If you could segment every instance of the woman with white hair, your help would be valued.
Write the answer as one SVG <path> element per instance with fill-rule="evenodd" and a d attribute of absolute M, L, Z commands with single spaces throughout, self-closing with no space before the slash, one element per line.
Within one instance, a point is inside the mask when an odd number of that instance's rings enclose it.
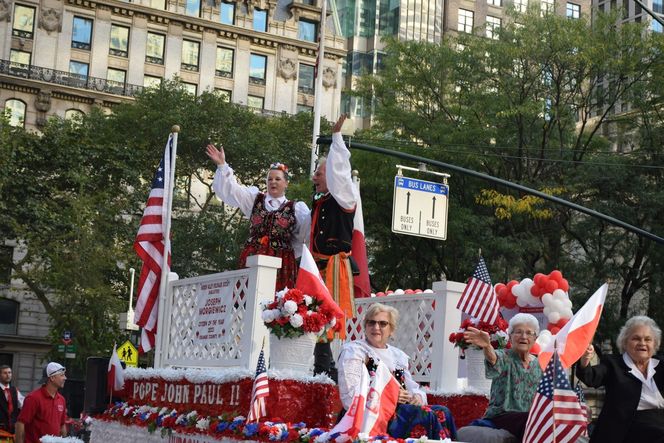
<path fill-rule="evenodd" d="M 233 171 L 226 161 L 224 147 L 217 148 L 209 143 L 206 149 L 207 155 L 217 166 L 212 186 L 218 198 L 230 206 L 237 207 L 250 221 L 250 232 L 240 256 L 239 265 L 242 268 L 246 266 L 246 259 L 252 255 L 260 254 L 278 257 L 283 260 L 277 275 L 276 290 L 294 287 L 297 273 L 297 266 L 295 258 L 301 254 L 303 244 L 309 232 L 310 220 L 310 212 L 306 204 L 300 201 L 296 202 L 287 199 L 285 195 L 289 180 L 288 168 L 283 163 L 273 163 L 270 167 L 266 178 L 267 192 L 263 194 L 256 186 L 243 186 L 238 183 Z"/>
<path fill-rule="evenodd" d="M 446 438 L 456 438 L 456 429 L 452 416 L 448 408 L 437 405 L 427 405 L 427 395 L 413 378 L 409 370 L 409 357 L 401 350 L 387 343 L 398 326 L 399 312 L 393 307 L 379 303 L 374 303 L 365 311 L 364 328 L 365 339 L 345 343 L 338 358 L 339 391 L 344 410 L 350 409 L 354 397 L 358 394 L 362 373 L 367 370 L 370 376 L 379 362 L 383 362 L 402 386 L 398 395 L 398 403 L 393 417 L 388 424 L 388 433 L 395 438 L 420 437 L 424 435 L 433 440 L 442 440 Z"/>
<path fill-rule="evenodd" d="M 504 350 L 495 350 L 491 344 L 490 335 L 486 332 L 470 326 L 464 334 L 464 339 L 469 343 L 482 349 L 484 353 L 486 377 L 492 380 L 489 405 L 483 419 L 488 420 L 493 427 L 499 429 L 504 429 L 521 441 L 524 432 L 529 410 L 541 378 L 542 372 L 536 357 L 530 353 L 539 332 L 539 322 L 532 314 L 518 313 L 509 320 L 508 334 L 510 338 L 511 348 Z M 461 430 L 458 438 L 463 438 Z"/>
<path fill-rule="evenodd" d="M 617 339 L 618 355 L 604 355 L 597 366 L 589 365 L 595 351 L 591 343 L 580 360 L 576 372 L 578 378 L 589 386 L 596 387 L 604 386 L 606 391 L 605 401 L 594 430 L 591 435 L 590 442 L 664 442 L 664 367 L 660 366 L 660 360 L 653 357 L 660 347 L 661 341 L 661 330 L 653 320 L 646 316 L 636 316 L 629 319 L 621 329 Z"/>

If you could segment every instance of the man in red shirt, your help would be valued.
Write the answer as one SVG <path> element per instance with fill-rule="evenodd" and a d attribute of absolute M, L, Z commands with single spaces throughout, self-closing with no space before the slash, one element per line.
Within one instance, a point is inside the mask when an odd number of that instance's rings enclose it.
<path fill-rule="evenodd" d="M 66 417 L 66 406 L 64 397 L 57 391 L 64 386 L 66 379 L 64 367 L 58 363 L 52 362 L 45 367 L 45 376 L 42 387 L 37 389 L 26 396 L 15 426 L 15 443 L 39 443 L 41 437 L 46 435 L 61 436 L 66 436 L 67 432 L 65 423 Z"/>

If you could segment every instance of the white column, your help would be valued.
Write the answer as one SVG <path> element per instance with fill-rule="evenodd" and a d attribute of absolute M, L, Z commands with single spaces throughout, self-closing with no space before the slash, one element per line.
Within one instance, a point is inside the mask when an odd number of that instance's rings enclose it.
<path fill-rule="evenodd" d="M 200 64 L 199 69 L 200 75 L 199 90 L 199 94 L 207 89 L 213 91 L 214 89 L 214 85 L 216 61 L 216 32 L 212 30 L 213 31 L 206 30 L 203 34 L 203 38 L 201 42 L 200 55 Z"/>
<path fill-rule="evenodd" d="M 133 20 L 133 25 L 130 31 L 129 52 L 129 64 L 126 81 L 128 84 L 143 85 L 147 38 L 147 19 L 135 16 Z"/>
<path fill-rule="evenodd" d="M 452 392 L 457 391 L 459 352 L 448 339 L 449 335 L 460 327 L 461 319 L 461 311 L 456 308 L 462 292 L 466 285 L 462 283 L 450 281 L 433 282 L 432 290 L 436 293 L 435 326 L 436 333 L 434 339 L 432 357 L 432 372 L 431 389 Z"/>

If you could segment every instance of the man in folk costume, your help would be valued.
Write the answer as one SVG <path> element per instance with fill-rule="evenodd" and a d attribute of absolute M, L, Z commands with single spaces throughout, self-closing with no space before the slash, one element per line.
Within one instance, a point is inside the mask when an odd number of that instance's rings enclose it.
<path fill-rule="evenodd" d="M 12 433 L 14 432 L 14 426 L 23 403 L 24 397 L 12 383 L 12 370 L 10 366 L 6 365 L 0 365 L 0 388 L 2 391 L 2 395 L 0 395 L 0 430 Z"/>
<path fill-rule="evenodd" d="M 359 272 L 351 254 L 354 215 L 358 199 L 357 192 L 351 178 L 350 152 L 344 142 L 340 132 L 347 115 L 342 114 L 333 128 L 332 142 L 327 158 L 321 158 L 312 178 L 315 188 L 311 214 L 311 229 L 310 248 L 329 291 L 335 301 L 344 312 L 345 318 L 339 321 L 338 337 L 345 340 L 345 319 L 356 316 L 353 291 L 353 275 Z M 329 342 L 334 338 L 334 333 L 330 330 L 328 335 L 321 338 L 315 348 L 314 374 L 327 373 L 336 381 L 336 371 Z"/>

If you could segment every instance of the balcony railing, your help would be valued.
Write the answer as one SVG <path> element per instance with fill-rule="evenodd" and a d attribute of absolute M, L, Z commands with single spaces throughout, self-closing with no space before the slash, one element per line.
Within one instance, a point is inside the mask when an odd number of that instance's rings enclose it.
<path fill-rule="evenodd" d="M 118 95 L 132 97 L 143 90 L 143 86 L 116 82 L 105 79 L 77 74 L 31 65 L 20 64 L 6 60 L 0 60 L 0 74 L 8 75 L 14 77 L 35 80 L 55 84 L 85 89 L 98 92 L 103 92 Z"/>

